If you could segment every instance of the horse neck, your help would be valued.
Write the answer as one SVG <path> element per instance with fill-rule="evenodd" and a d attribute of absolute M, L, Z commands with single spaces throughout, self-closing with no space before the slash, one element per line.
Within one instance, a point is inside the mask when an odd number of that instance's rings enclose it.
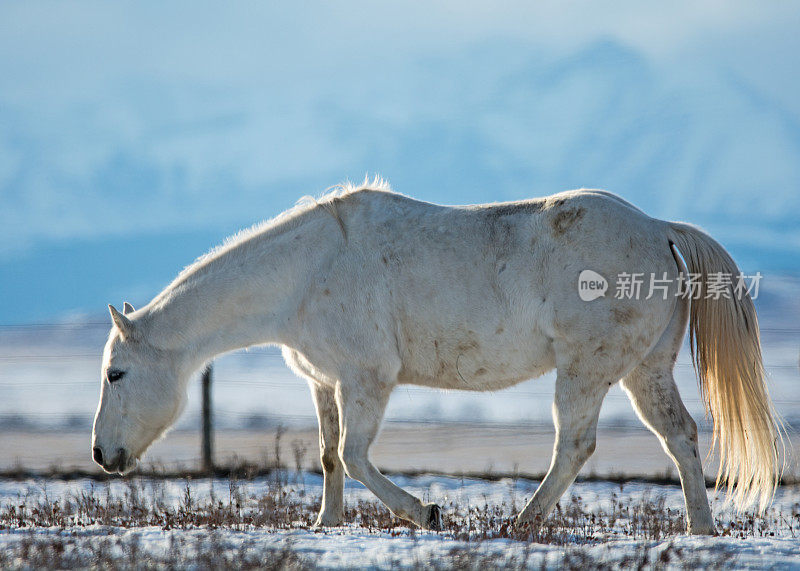
<path fill-rule="evenodd" d="M 293 221 L 289 228 L 276 228 L 261 232 L 199 264 L 165 290 L 144 309 L 142 321 L 147 323 L 147 336 L 155 346 L 188 352 L 189 367 L 194 368 L 221 353 L 258 344 L 287 343 L 291 324 L 312 277 L 324 268 L 339 240 L 330 235 L 340 236 L 338 224 L 326 213 L 308 212 L 302 221 Z"/>

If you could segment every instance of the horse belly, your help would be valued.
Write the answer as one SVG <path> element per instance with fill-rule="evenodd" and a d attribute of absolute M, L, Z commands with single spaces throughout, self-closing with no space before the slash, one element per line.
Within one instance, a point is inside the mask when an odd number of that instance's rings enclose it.
<path fill-rule="evenodd" d="M 543 336 L 496 333 L 496 329 L 491 336 L 482 336 L 473 331 L 468 331 L 461 335 L 435 335 L 422 341 L 418 340 L 407 345 L 403 357 L 403 365 L 398 378 L 398 383 L 459 390 L 486 391 L 500 390 L 541 375 L 555 367 L 555 357 L 550 340 Z"/>

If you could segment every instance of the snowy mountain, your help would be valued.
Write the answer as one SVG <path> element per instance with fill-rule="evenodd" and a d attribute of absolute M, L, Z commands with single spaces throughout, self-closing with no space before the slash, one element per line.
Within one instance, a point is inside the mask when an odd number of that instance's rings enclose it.
<path fill-rule="evenodd" d="M 446 203 L 498 201 L 541 195 L 580 186 L 605 188 L 623 196 L 654 216 L 699 223 L 725 244 L 748 272 L 800 273 L 800 110 L 791 108 L 763 83 L 705 59 L 658 60 L 644 50 L 610 37 L 580 43 L 568 49 L 539 49 L 535 43 L 495 38 L 431 52 L 406 52 L 394 58 L 384 52 L 320 69 L 295 67 L 289 72 L 206 77 L 205 82 L 181 73 L 146 73 L 135 67 L 118 69 L 100 59 L 97 75 L 44 89 L 38 80 L 15 86 L 7 75 L 0 85 L 0 323 L 53 320 L 71 313 L 94 312 L 106 301 L 146 301 L 186 264 L 233 231 L 286 209 L 304 194 L 318 194 L 331 184 L 379 172 L 399 191 L 423 199 Z"/>

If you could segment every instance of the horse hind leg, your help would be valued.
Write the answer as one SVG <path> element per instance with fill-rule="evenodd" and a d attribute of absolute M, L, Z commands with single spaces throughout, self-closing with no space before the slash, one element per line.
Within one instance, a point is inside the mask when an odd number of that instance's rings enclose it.
<path fill-rule="evenodd" d="M 628 395 L 639 418 L 659 439 L 664 449 L 678 468 L 686 505 L 687 532 L 693 534 L 714 534 L 714 523 L 707 496 L 701 462 L 698 454 L 696 425 L 681 400 L 672 372 L 677 354 L 681 345 L 686 323 L 687 304 L 681 300 L 667 329 L 655 347 L 640 364 L 631 371 L 621 382 L 622 387 Z"/>
<path fill-rule="evenodd" d="M 554 423 L 556 428 L 556 438 L 550 468 L 531 499 L 516 519 L 518 526 L 528 523 L 539 523 L 548 516 L 562 495 L 573 482 L 580 470 L 595 448 L 597 424 L 601 405 L 611 383 L 606 379 L 586 371 L 574 373 L 571 366 L 560 367 L 557 375 L 553 408 Z"/>
<path fill-rule="evenodd" d="M 638 415 L 642 421 L 659 439 L 664 449 L 678 468 L 687 510 L 687 532 L 693 534 L 714 534 L 714 524 L 707 496 L 701 462 L 698 455 L 696 425 L 681 401 L 671 370 L 667 368 L 656 368 L 643 364 L 638 367 L 621 382 L 622 386 L 629 396 Z"/>

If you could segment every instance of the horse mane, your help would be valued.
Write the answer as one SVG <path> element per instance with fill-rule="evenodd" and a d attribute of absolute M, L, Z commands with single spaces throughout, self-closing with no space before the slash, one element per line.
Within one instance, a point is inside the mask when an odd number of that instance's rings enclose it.
<path fill-rule="evenodd" d="M 388 182 L 381 177 L 376 175 L 371 181 L 367 175 L 361 185 L 356 185 L 348 180 L 348 181 L 330 187 L 324 191 L 323 195 L 319 199 L 307 195 L 300 198 L 295 208 L 299 205 L 311 209 L 318 207 L 323 209 L 331 215 L 337 222 L 344 238 L 347 239 L 347 231 L 338 209 L 338 205 L 349 196 L 355 193 L 366 191 L 386 192 L 394 194 Z"/>
<path fill-rule="evenodd" d="M 228 237 L 219 245 L 198 257 L 195 261 L 185 267 L 164 291 L 169 290 L 183 281 L 190 275 L 220 256 L 251 241 L 255 240 L 274 230 L 284 231 L 295 227 L 306 214 L 317 209 L 322 209 L 336 220 L 345 239 L 347 238 L 346 228 L 338 208 L 346 198 L 354 194 L 365 191 L 382 192 L 396 195 L 386 180 L 378 176 L 371 179 L 367 176 L 361 184 L 355 184 L 348 180 L 342 183 L 329 187 L 318 197 L 307 195 L 300 198 L 293 207 L 270 219 L 259 222 Z"/>

